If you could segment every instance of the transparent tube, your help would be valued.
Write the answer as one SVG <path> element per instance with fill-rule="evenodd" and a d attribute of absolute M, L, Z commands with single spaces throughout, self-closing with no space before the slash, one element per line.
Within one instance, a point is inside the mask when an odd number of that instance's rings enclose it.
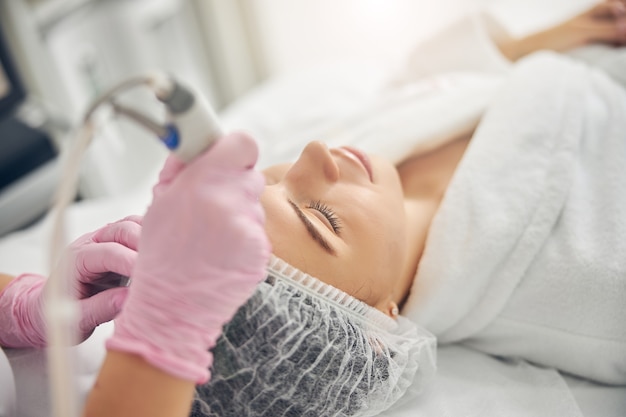
<path fill-rule="evenodd" d="M 57 192 L 52 210 L 53 216 L 53 226 L 51 240 L 50 269 L 51 272 L 46 285 L 45 302 L 48 347 L 47 353 L 48 361 L 50 391 L 52 404 L 52 415 L 56 417 L 74 417 L 79 415 L 79 402 L 77 397 L 75 375 L 69 347 L 76 343 L 76 319 L 79 313 L 76 300 L 71 297 L 67 275 L 68 265 L 59 264 L 66 246 L 65 229 L 65 209 L 74 200 L 82 157 L 93 135 L 93 126 L 90 121 L 86 121 L 68 150 L 65 156 L 61 183 Z"/>

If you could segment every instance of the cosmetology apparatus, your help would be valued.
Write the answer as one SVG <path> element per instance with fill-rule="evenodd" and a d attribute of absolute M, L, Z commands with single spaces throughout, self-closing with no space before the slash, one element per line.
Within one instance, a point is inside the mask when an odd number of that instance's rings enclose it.
<path fill-rule="evenodd" d="M 161 72 L 153 72 L 126 80 L 110 89 L 93 102 L 87 111 L 75 141 L 65 156 L 62 178 L 56 197 L 53 209 L 54 221 L 52 235 L 51 272 L 46 290 L 46 317 L 48 332 L 48 361 L 54 416 L 72 417 L 80 414 L 68 347 L 74 344 L 73 325 L 78 311 L 75 301 L 70 296 L 68 284 L 65 280 L 67 265 L 56 266 L 66 245 L 64 237 L 64 210 L 74 198 L 81 158 L 95 132 L 97 115 L 106 110 L 129 119 L 153 133 L 175 154 L 184 162 L 188 162 L 208 148 L 222 133 L 214 111 L 201 94 Z M 167 121 L 160 123 L 139 111 L 121 104 L 118 100 L 121 94 L 140 87 L 147 87 L 165 107 Z"/>

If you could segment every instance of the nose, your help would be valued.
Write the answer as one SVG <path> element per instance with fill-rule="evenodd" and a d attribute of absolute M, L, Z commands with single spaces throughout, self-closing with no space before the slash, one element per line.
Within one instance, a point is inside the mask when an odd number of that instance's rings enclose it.
<path fill-rule="evenodd" d="M 304 149 L 298 162 L 302 162 L 303 164 L 310 165 L 309 169 L 311 169 L 308 175 L 314 175 L 316 170 L 321 170 L 327 181 L 334 182 L 339 180 L 340 173 L 338 165 L 327 147 L 324 143 L 317 141 L 312 141 Z"/>

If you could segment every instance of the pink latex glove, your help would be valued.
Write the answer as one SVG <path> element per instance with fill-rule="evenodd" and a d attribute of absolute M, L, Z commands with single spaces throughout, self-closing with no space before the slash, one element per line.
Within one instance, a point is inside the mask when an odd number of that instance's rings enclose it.
<path fill-rule="evenodd" d="M 107 348 L 139 355 L 152 365 L 176 377 L 200 383 L 208 381 L 212 355 L 208 350 L 215 345 L 223 326 L 252 294 L 257 284 L 265 278 L 271 246 L 264 230 L 264 214 L 259 198 L 265 183 L 263 174 L 253 169 L 258 157 L 258 149 L 253 139 L 241 132 L 223 136 L 207 151 L 185 166 L 171 156 L 161 173 L 159 184 L 154 188 L 154 199 L 144 218 L 138 256 L 127 301 L 116 321 L 114 335 L 107 342 Z"/>
<path fill-rule="evenodd" d="M 85 340 L 98 325 L 111 320 L 119 313 L 127 295 L 128 288 L 124 287 L 113 288 L 103 291 L 112 273 L 130 276 L 136 257 L 136 252 L 141 229 L 141 217 L 131 216 L 117 222 L 109 224 L 93 232 L 88 233 L 75 240 L 67 249 L 64 256 L 69 257 L 64 262 L 72 267 L 69 278 L 72 296 L 79 300 L 80 318 L 78 323 L 79 341 Z M 44 347 L 46 343 L 46 327 L 43 307 L 46 278 L 36 274 L 22 274 L 12 280 L 0 294 L 0 345 L 13 348 L 26 347 Z"/>

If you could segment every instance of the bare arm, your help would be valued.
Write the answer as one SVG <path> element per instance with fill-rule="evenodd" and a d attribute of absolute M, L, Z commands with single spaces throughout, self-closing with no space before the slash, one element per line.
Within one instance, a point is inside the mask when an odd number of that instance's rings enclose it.
<path fill-rule="evenodd" d="M 513 61 L 538 50 L 546 49 L 561 52 L 592 43 L 600 43 L 618 46 L 626 46 L 626 0 L 605 0 L 582 13 L 567 20 L 555 26 L 522 38 L 515 39 L 509 36 L 502 36 L 497 42 L 499 48 L 506 57 Z"/>
<path fill-rule="evenodd" d="M 11 275 L 0 273 L 0 292 L 15 278 Z"/>
<path fill-rule="evenodd" d="M 114 416 L 119 417 L 131 416 L 162 417 L 185 417 L 189 415 L 195 384 L 191 381 L 179 379 L 157 369 L 146 362 L 140 356 L 109 350 L 99 375 L 89 396 L 83 413 L 84 417 Z"/>

